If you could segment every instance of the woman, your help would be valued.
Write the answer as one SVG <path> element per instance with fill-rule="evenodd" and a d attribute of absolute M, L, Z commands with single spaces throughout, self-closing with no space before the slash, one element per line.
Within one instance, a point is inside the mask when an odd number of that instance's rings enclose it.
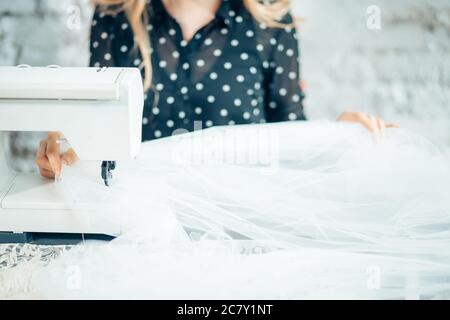
<path fill-rule="evenodd" d="M 298 38 L 289 9 L 290 0 L 281 0 L 263 4 L 256 0 L 133 0 L 98 0 L 99 5 L 96 10 L 92 21 L 90 65 L 94 67 L 139 67 L 142 71 L 145 90 L 145 105 L 142 125 L 144 141 L 172 135 L 177 129 L 192 130 L 211 126 L 301 120 L 306 120 L 303 110 L 304 95 L 300 85 Z M 60 174 L 61 162 L 70 165 L 78 158 L 72 149 L 60 157 L 58 141 L 61 133 L 52 132 L 40 145 L 36 160 L 42 176 L 52 178 Z M 357 112 L 345 112 L 337 120 L 359 122 L 371 131 L 382 131 L 386 126 L 382 120 Z"/>
<path fill-rule="evenodd" d="M 302 299 L 309 298 L 395 299 L 430 297 L 450 288 L 450 258 L 448 254 L 450 210 L 450 170 L 447 159 L 425 140 L 403 130 L 391 130 L 384 144 L 377 145 L 357 126 L 291 122 L 278 128 L 279 142 L 277 149 L 279 164 L 275 175 L 260 174 L 266 163 L 235 165 L 210 159 L 208 147 L 199 150 L 203 165 L 175 165 L 170 160 L 180 142 L 170 138 L 166 143 L 144 145 L 138 158 L 131 163 L 125 179 L 118 179 L 116 188 L 106 188 L 77 174 L 76 167 L 67 169 L 64 188 L 74 208 L 105 219 L 108 223 L 120 221 L 123 234 L 107 245 L 95 244 L 75 247 L 53 263 L 45 266 L 32 279 L 37 295 L 44 298 L 233 299 Z M 203 126 L 303 119 L 302 92 L 298 85 L 297 43 L 294 29 L 262 28 L 257 19 L 274 25 L 272 11 L 262 11 L 256 1 L 153 0 L 145 9 L 149 19 L 153 52 L 151 65 L 145 38 L 139 33 L 142 1 L 129 2 L 125 12 L 110 16 L 97 11 L 93 21 L 91 65 L 141 66 L 148 94 L 143 122 L 144 138 L 149 139 L 170 135 L 176 128 L 193 129 L 193 121 L 200 121 Z M 59 172 L 58 133 L 53 133 L 42 143 L 38 160 L 43 175 L 50 177 Z M 358 113 L 344 113 L 339 120 L 359 122 L 371 130 L 383 130 L 383 122 Z M 82 285 L 76 288 L 68 286 L 68 271 L 74 267 L 82 273 Z M 192 145 L 203 145 L 211 141 L 211 132 L 193 137 Z M 284 14 L 287 1 L 280 1 L 271 8 Z M 133 50 L 131 24 L 140 50 Z M 73 151 L 62 156 L 69 164 L 75 159 Z M 243 130 L 251 136 L 258 127 L 246 126 Z M 23 268 L 16 272 L 23 278 Z M 282 22 L 290 23 L 289 15 Z"/>

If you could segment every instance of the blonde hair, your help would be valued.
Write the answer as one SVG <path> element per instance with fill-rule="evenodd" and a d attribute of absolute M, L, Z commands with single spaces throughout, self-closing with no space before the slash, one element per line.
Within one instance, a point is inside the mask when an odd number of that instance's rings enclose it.
<path fill-rule="evenodd" d="M 124 11 L 128 19 L 134 34 L 134 39 L 135 43 L 139 49 L 142 57 L 142 62 L 139 69 L 144 69 L 144 74 L 143 85 L 146 92 L 151 86 L 152 76 L 152 65 L 150 55 L 151 48 L 149 34 L 146 27 L 148 20 L 146 9 L 147 0 L 92 0 L 96 4 L 105 6 L 105 13 L 114 14 L 120 11 Z M 289 12 L 291 0 L 278 0 L 272 1 L 250 0 L 242 0 L 245 7 L 258 22 L 274 28 L 283 28 L 288 26 L 278 21 Z M 116 6 L 115 10 L 106 9 L 111 5 Z"/>

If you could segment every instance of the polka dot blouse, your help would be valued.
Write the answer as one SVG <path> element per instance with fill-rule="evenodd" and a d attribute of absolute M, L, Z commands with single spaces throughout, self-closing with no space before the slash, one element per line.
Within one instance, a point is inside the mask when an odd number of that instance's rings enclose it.
<path fill-rule="evenodd" d="M 143 118 L 143 139 L 148 140 L 172 135 L 175 131 L 180 129 L 190 131 L 213 126 L 258 123 L 305 119 L 302 102 L 304 95 L 300 87 L 298 38 L 295 28 L 270 28 L 255 21 L 243 5 L 241 0 L 223 0 L 214 20 L 199 30 L 190 41 L 184 40 L 180 26 L 167 12 L 161 0 L 151 0 L 147 7 L 149 21 L 147 28 L 150 34 L 152 49 L 153 77 L 151 89 L 145 94 L 145 104 Z M 143 62 L 138 48 L 134 44 L 132 30 L 124 13 L 121 12 L 113 16 L 104 14 L 98 7 L 92 20 L 91 43 L 91 66 L 100 67 L 139 67 Z M 282 22 L 292 22 L 292 17 L 288 14 Z"/>

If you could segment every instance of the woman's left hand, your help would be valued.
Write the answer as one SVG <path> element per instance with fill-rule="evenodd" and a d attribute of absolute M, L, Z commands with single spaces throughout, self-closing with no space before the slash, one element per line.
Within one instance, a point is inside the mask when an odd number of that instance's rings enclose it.
<path fill-rule="evenodd" d="M 386 128 L 398 127 L 396 124 L 386 123 L 383 119 L 376 117 L 360 112 L 346 111 L 340 115 L 337 121 L 343 121 L 359 123 L 372 132 L 379 132 L 383 133 Z"/>

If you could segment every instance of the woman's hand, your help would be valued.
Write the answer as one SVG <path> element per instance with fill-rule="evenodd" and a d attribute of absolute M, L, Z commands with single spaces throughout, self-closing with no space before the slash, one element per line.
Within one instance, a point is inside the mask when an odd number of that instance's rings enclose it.
<path fill-rule="evenodd" d="M 383 132 L 387 128 L 399 127 L 394 124 L 386 123 L 383 119 L 359 112 L 346 111 L 340 115 L 337 121 L 345 121 L 359 123 L 372 132 Z"/>
<path fill-rule="evenodd" d="M 59 177 L 61 173 L 62 164 L 67 165 L 71 165 L 76 162 L 78 158 L 72 147 L 61 155 L 60 150 L 61 140 L 63 139 L 62 134 L 58 132 L 50 132 L 47 138 L 41 141 L 37 152 L 36 161 L 37 166 L 39 167 L 40 173 L 43 177 L 52 178 Z"/>

